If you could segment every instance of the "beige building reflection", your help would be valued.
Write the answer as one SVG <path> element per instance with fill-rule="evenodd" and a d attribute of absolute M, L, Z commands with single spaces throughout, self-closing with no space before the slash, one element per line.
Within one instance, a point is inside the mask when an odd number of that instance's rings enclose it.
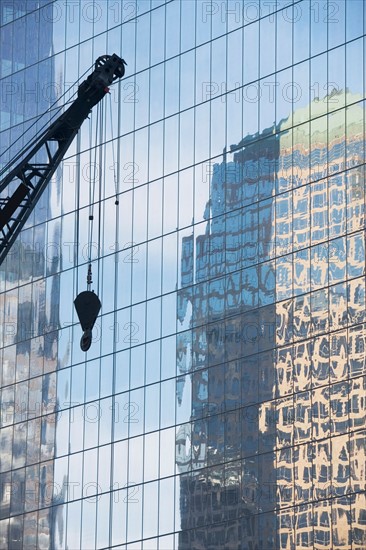
<path fill-rule="evenodd" d="M 364 243 L 363 228 L 365 223 L 363 176 L 363 129 L 364 107 L 358 96 L 342 92 L 331 96 L 338 111 L 326 114 L 327 101 L 320 101 L 311 103 L 312 116 L 319 117 L 315 123 L 304 122 L 294 130 L 290 130 L 293 122 L 303 122 L 305 113 L 295 113 L 281 128 L 289 130 L 280 141 L 282 165 L 278 174 L 285 181 L 289 174 L 285 168 L 288 155 L 292 155 L 291 171 L 294 184 L 303 186 L 276 198 L 276 228 L 282 244 L 288 244 L 290 253 L 282 264 L 286 274 L 277 273 L 277 290 L 285 300 L 276 306 L 280 327 L 289 326 L 291 334 L 277 333 L 280 357 L 276 365 L 278 385 L 277 413 L 276 462 L 278 521 L 278 548 L 289 550 L 295 548 L 354 548 L 361 550 L 366 544 L 365 481 L 365 380 L 363 375 L 365 363 L 365 316 Z M 293 199 L 292 222 L 287 215 L 292 211 L 285 204 Z"/>

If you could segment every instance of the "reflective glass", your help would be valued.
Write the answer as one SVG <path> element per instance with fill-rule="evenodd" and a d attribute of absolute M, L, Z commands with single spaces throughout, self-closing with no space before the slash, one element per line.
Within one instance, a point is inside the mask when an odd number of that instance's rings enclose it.
<path fill-rule="evenodd" d="M 125 77 L 112 83 L 105 98 L 93 107 L 17 238 L 0 270 L 1 416 L 0 548 L 160 548 L 164 550 L 279 549 L 305 548 L 365 550 L 365 341 L 364 36 L 365 8 L 356 0 L 209 2 L 201 0 L 98 2 L 8 0 L 0 4 L 1 168 L 33 140 L 50 118 L 83 94 L 77 87 L 91 71 L 99 55 L 115 53 L 127 61 Z M 102 304 L 87 354 L 79 346 L 82 329 L 72 302 L 86 287 L 98 295 Z M 58 138 L 36 157 L 40 171 L 59 142 Z M 16 183 L 1 191 L 1 209 L 16 188 Z M 85 281 L 90 261 L 93 283 Z"/>

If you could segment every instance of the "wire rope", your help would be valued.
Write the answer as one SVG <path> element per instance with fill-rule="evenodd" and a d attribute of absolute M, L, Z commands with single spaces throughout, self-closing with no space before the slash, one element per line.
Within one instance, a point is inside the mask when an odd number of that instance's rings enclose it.
<path fill-rule="evenodd" d="M 89 222 L 88 231 L 88 262 L 87 285 L 89 290 L 92 283 L 92 255 L 93 239 L 94 217 L 94 211 L 95 193 L 97 174 L 97 160 L 98 138 L 98 132 L 100 124 L 100 104 L 97 105 L 96 120 L 95 129 L 94 152 L 94 161 L 92 162 L 93 170 L 92 177 L 89 186 L 89 214 L 88 218 Z M 92 135 L 92 130 L 89 134 Z"/>
<path fill-rule="evenodd" d="M 115 158 L 114 139 L 113 122 L 112 105 L 112 101 L 111 94 L 109 94 L 110 117 L 111 137 L 112 153 L 113 173 L 115 192 L 115 204 L 118 205 L 119 203 L 118 197 L 119 193 L 119 183 L 116 172 L 116 162 Z"/>

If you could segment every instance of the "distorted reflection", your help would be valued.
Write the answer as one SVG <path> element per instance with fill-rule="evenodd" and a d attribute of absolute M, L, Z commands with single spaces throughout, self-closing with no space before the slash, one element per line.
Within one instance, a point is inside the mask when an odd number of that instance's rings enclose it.
<path fill-rule="evenodd" d="M 350 217 L 364 212 L 364 193 L 360 179 L 352 171 L 338 174 L 344 167 L 345 141 L 344 117 L 333 114 L 327 134 L 323 106 L 316 101 L 310 105 L 320 118 L 312 127 L 309 150 L 306 140 L 308 125 L 290 132 L 292 116 L 262 133 L 249 136 L 231 148 L 232 157 L 224 151 L 223 163 L 214 165 L 205 217 L 208 221 L 204 235 L 184 237 L 182 251 L 181 288 L 179 292 L 179 322 L 187 329 L 178 336 L 178 411 L 188 393 L 192 408 L 185 407 L 186 422 L 177 429 L 177 462 L 180 474 L 181 518 L 180 549 L 219 548 L 232 543 L 232 548 L 273 548 L 338 548 L 349 539 L 352 521 L 359 522 L 350 512 L 351 499 L 359 502 L 359 495 L 350 496 L 351 467 L 359 469 L 363 451 L 341 435 L 364 425 L 363 377 L 347 382 L 348 364 L 356 377 L 364 371 L 365 330 L 363 326 L 365 303 L 364 262 L 364 240 L 359 232 L 345 238 L 346 227 L 360 228 Z M 348 144 L 357 162 L 361 162 L 363 106 L 354 109 Z M 346 94 L 341 91 L 335 97 L 342 106 L 346 101 Z M 229 529 L 225 521 L 243 518 Z M 360 535 L 355 526 L 357 540 L 365 540 L 365 528 Z M 351 197 L 346 216 L 346 193 Z M 284 192 L 276 196 L 276 182 Z M 206 525 L 212 521 L 216 526 L 207 531 Z M 291 179 L 288 170 L 290 157 L 292 161 Z M 315 500 L 314 508 L 306 503 Z"/>

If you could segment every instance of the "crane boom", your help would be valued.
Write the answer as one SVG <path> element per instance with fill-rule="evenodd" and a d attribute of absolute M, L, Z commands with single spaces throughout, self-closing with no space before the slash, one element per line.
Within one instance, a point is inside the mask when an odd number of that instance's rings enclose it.
<path fill-rule="evenodd" d="M 81 84 L 78 89 L 77 97 L 64 113 L 59 116 L 31 147 L 28 153 L 24 157 L 5 177 L 0 183 L 0 194 L 9 189 L 15 189 L 10 196 L 0 198 L 0 265 L 2 264 L 8 252 L 48 184 L 77 133 L 93 107 L 108 93 L 110 84 L 115 80 L 124 76 L 126 62 L 117 55 L 103 55 L 96 60 L 94 70 Z M 45 161 L 41 163 L 34 160 L 40 152 Z"/>

